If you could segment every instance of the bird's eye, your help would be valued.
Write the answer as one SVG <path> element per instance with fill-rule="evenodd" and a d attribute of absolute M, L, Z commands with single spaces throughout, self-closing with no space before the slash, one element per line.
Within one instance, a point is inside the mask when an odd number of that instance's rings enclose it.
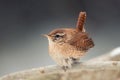
<path fill-rule="evenodd" d="M 55 38 L 57 38 L 61 37 L 61 36 L 57 34 L 56 36 L 55 34 Z"/>

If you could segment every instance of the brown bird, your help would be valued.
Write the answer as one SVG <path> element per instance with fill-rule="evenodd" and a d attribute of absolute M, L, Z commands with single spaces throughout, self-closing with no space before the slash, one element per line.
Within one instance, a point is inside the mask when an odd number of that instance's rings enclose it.
<path fill-rule="evenodd" d="M 67 68 L 71 68 L 72 64 L 78 62 L 81 56 L 85 55 L 85 54 L 88 50 L 94 46 L 93 40 L 89 37 L 85 30 L 84 25 L 86 18 L 86 12 L 80 12 L 77 23 L 76 28 L 62 28 L 56 29 L 50 32 L 49 34 L 45 35 L 48 39 L 49 43 L 49 53 L 50 55 L 53 59 L 58 65 L 62 66 L 62 68 L 66 71 Z"/>

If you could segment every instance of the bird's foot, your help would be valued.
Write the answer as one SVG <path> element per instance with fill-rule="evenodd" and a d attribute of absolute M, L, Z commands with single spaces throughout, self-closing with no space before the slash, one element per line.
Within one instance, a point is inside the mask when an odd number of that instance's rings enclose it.
<path fill-rule="evenodd" d="M 66 72 L 68 68 L 69 70 L 69 67 L 67 66 L 62 66 L 62 69 Z"/>

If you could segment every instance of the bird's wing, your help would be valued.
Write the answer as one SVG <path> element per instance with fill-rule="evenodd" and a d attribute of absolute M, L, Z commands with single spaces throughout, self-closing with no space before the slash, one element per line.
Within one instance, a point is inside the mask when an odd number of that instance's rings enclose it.
<path fill-rule="evenodd" d="M 87 34 L 83 34 L 79 33 L 81 34 L 76 34 L 72 39 L 68 41 L 69 44 L 74 47 L 78 50 L 83 51 L 88 50 L 88 49 L 93 47 L 94 45 L 93 40 L 90 38 L 89 38 Z"/>

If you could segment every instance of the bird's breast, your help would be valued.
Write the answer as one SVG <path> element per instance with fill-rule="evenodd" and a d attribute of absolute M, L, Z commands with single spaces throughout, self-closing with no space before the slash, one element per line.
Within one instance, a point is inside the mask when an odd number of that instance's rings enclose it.
<path fill-rule="evenodd" d="M 78 58 L 82 56 L 87 52 L 84 51 L 76 50 L 76 48 L 73 48 L 75 47 L 68 45 L 70 44 L 63 43 L 65 44 L 59 44 L 51 43 L 53 44 L 49 44 L 49 51 L 50 55 L 55 56 L 59 54 L 59 55 L 63 55 L 62 56 L 67 58 L 70 57 Z"/>

